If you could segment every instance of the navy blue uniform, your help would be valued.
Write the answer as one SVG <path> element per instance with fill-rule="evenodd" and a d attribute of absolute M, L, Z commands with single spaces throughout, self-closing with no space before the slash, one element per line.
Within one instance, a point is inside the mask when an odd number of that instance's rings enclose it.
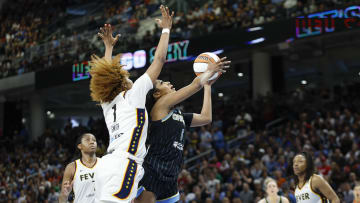
<path fill-rule="evenodd" d="M 193 118 L 193 114 L 183 113 L 177 109 L 173 109 L 166 117 L 161 120 L 150 122 L 149 135 L 147 139 L 147 144 L 149 147 L 148 153 L 145 158 L 143 165 L 145 172 L 143 179 L 139 182 L 140 188 L 140 193 L 145 187 L 145 190 L 153 192 L 156 196 L 157 200 L 161 202 L 166 199 L 166 202 L 176 202 L 178 198 L 174 198 L 178 195 L 177 183 L 177 179 L 182 167 L 184 161 L 183 158 L 184 136 L 186 127 L 190 127 Z"/>

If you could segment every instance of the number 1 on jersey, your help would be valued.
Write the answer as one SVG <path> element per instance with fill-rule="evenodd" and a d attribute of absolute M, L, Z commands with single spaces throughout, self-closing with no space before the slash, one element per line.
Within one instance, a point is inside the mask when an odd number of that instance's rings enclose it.
<path fill-rule="evenodd" d="M 113 115 L 114 117 L 114 122 L 116 122 L 116 103 L 112 108 L 114 111 Z"/>

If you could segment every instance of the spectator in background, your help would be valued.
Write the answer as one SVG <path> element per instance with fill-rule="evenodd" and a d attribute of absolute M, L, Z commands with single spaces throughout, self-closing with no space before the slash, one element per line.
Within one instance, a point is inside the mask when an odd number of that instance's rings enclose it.
<path fill-rule="evenodd" d="M 253 203 L 254 199 L 254 192 L 252 191 L 247 183 L 244 183 L 243 186 L 242 191 L 240 193 L 240 198 L 243 203 Z"/>
<path fill-rule="evenodd" d="M 289 203 L 289 201 L 286 197 L 278 195 L 279 190 L 278 186 L 275 180 L 271 178 L 267 178 L 264 182 L 264 187 L 266 191 L 267 196 L 259 201 L 259 203 L 278 203 L 280 202 L 285 203 Z"/>
<path fill-rule="evenodd" d="M 213 140 L 213 138 L 210 132 L 207 130 L 206 126 L 202 126 L 201 128 L 200 135 L 201 142 L 200 143 L 200 147 L 201 151 L 205 151 L 210 149 L 212 147 L 211 143 Z"/>
<path fill-rule="evenodd" d="M 225 143 L 224 136 L 220 128 L 214 127 L 216 128 L 213 128 L 211 132 L 212 134 L 213 139 L 214 141 L 215 149 L 219 150 L 220 149 L 225 149 Z"/>
<path fill-rule="evenodd" d="M 345 203 L 352 203 L 354 199 L 354 195 L 353 191 L 352 191 L 349 183 L 343 183 L 341 187 L 342 194 L 340 194 L 344 197 L 340 199 L 342 199 Z"/>

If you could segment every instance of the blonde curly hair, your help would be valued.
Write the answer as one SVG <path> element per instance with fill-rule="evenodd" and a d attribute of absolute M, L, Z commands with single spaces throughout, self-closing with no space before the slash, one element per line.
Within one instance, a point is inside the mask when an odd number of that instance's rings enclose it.
<path fill-rule="evenodd" d="M 89 72 L 92 77 L 90 81 L 90 86 L 91 96 L 92 100 L 100 103 L 104 103 L 111 102 L 120 92 L 125 91 L 131 88 L 131 84 L 128 80 L 129 72 L 123 69 L 124 66 L 120 64 L 120 59 L 121 55 L 117 55 L 110 61 L 106 60 L 105 58 L 101 58 L 95 55 L 92 55 L 90 64 L 91 68 Z"/>

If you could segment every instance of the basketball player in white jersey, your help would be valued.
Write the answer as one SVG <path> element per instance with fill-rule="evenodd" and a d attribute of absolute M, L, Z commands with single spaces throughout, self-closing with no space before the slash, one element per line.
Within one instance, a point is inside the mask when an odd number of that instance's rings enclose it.
<path fill-rule="evenodd" d="M 138 78 L 134 83 L 129 79 L 129 74 L 119 62 L 120 55 L 112 59 L 112 53 L 113 47 L 119 37 L 114 38 L 112 35 L 112 29 L 110 25 L 105 25 L 99 34 L 105 45 L 105 58 L 102 59 L 96 56 L 92 57 L 90 73 L 92 77 L 90 83 L 91 96 L 93 100 L 101 104 L 107 127 L 110 135 L 107 155 L 103 156 L 96 170 L 95 177 L 95 186 L 96 190 L 95 197 L 97 203 L 130 202 L 135 198 L 137 192 L 138 184 L 144 174 L 144 170 L 142 166 L 143 160 L 146 154 L 145 142 L 147 137 L 148 118 L 148 114 L 145 108 L 146 95 L 153 86 L 159 75 L 166 60 L 170 31 L 172 24 L 173 12 L 172 15 L 167 7 L 161 6 L 162 19 L 157 21 L 159 27 L 163 28 L 161 37 L 155 53 L 154 61 L 143 75 Z"/>
<path fill-rule="evenodd" d="M 289 201 L 286 197 L 278 195 L 279 190 L 278 187 L 278 186 L 275 180 L 271 178 L 267 178 L 264 182 L 264 186 L 266 191 L 267 196 L 259 201 L 258 203 L 289 203 Z"/>
<path fill-rule="evenodd" d="M 73 189 L 75 197 L 74 203 L 80 203 L 84 202 L 89 203 L 95 203 L 95 193 L 94 172 L 99 158 L 96 157 L 97 142 L 95 136 L 89 133 L 87 133 L 80 136 L 77 140 L 76 144 L 81 153 L 81 158 L 76 160 L 72 162 L 67 165 L 64 174 L 62 184 L 61 193 L 59 197 L 59 203 L 67 203 L 69 194 Z"/>
<path fill-rule="evenodd" d="M 360 203 L 360 185 L 356 185 L 353 190 L 354 196 L 354 198 L 353 203 Z"/>
<path fill-rule="evenodd" d="M 312 158 L 310 154 L 306 152 L 303 152 L 298 154 L 294 157 L 292 161 L 293 172 L 295 176 L 295 180 L 296 186 L 295 192 L 296 202 L 299 203 L 319 203 L 331 201 L 331 203 L 341 203 L 338 197 L 334 191 L 328 183 L 320 176 L 315 174 L 314 169 L 314 164 Z"/>

